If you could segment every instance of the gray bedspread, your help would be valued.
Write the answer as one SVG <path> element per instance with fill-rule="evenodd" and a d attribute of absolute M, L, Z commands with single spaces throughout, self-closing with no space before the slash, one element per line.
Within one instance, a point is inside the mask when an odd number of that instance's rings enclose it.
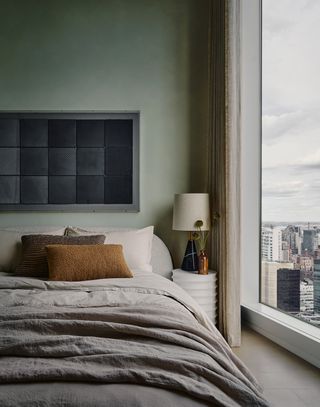
<path fill-rule="evenodd" d="M 158 405 L 174 405 L 189 406 L 267 406 L 255 379 L 230 349 L 220 334 L 195 302 L 175 284 L 153 273 L 135 272 L 134 279 L 111 279 L 72 283 L 50 282 L 37 279 L 12 277 L 1 275 L 0 280 L 0 406 L 32 405 L 95 406 L 156 406 L 158 397 L 169 401 Z M 170 404 L 170 394 L 178 399 Z M 39 404 L 27 404 L 36 398 Z"/>

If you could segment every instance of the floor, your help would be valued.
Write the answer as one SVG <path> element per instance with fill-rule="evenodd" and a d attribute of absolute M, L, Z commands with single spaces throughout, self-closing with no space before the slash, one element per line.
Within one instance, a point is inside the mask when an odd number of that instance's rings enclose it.
<path fill-rule="evenodd" d="M 243 328 L 242 333 L 242 344 L 240 348 L 235 348 L 234 351 L 252 372 L 263 387 L 265 396 L 272 406 L 279 407 L 303 407 L 305 406 L 320 407 L 320 370 L 272 342 L 266 338 L 253 331 L 248 328 Z"/>

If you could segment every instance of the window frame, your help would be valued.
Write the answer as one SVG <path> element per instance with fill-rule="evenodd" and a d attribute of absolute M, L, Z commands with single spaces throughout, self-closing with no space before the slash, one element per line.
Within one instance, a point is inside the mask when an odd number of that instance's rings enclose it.
<path fill-rule="evenodd" d="M 241 49 L 240 54 L 241 132 L 241 237 L 241 294 L 242 320 L 253 329 L 316 366 L 320 368 L 320 329 L 305 322 L 261 303 L 261 272 L 260 256 L 261 250 L 261 203 L 262 173 L 261 169 L 262 139 L 262 88 L 261 84 L 262 76 L 262 0 L 240 0 Z"/>

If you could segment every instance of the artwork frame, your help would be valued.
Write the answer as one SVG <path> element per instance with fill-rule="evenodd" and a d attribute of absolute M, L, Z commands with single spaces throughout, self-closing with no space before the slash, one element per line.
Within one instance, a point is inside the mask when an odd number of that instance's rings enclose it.
<path fill-rule="evenodd" d="M 140 212 L 139 188 L 139 136 L 140 112 L 136 111 L 125 112 L 115 111 L 65 111 L 61 112 L 43 111 L 4 112 L 0 111 L 0 156 L 6 157 L 0 166 L 0 212 L 5 211 L 106 212 Z M 86 137 L 86 126 L 90 128 L 90 137 Z"/>

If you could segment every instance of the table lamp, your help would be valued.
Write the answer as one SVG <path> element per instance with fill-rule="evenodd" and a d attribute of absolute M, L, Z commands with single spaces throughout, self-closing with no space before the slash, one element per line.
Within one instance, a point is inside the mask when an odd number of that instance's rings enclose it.
<path fill-rule="evenodd" d="M 196 226 L 196 222 L 200 220 L 203 222 L 201 229 L 202 231 L 206 231 L 210 229 L 209 194 L 205 193 L 186 193 L 182 194 L 176 194 L 174 199 L 173 218 L 173 230 L 182 231 L 189 231 L 189 238 L 181 267 L 182 270 L 193 272 L 198 271 L 198 259 L 195 241 L 192 237 L 192 232 L 199 232 L 199 228 Z"/>

